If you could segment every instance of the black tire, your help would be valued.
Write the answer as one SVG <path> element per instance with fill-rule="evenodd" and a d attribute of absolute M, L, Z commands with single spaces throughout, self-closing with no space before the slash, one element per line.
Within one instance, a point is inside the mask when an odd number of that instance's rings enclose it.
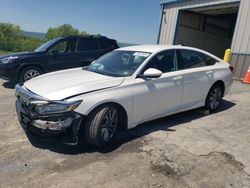
<path fill-rule="evenodd" d="M 206 98 L 205 107 L 205 108 L 211 112 L 213 112 L 217 110 L 221 104 L 223 95 L 223 88 L 220 84 L 216 84 L 214 85 L 210 88 L 210 89 Z"/>
<path fill-rule="evenodd" d="M 99 108 L 98 108 L 92 112 L 90 114 L 87 118 L 86 123 L 84 126 L 84 130 L 85 138 L 90 144 L 95 146 L 100 147 L 104 146 L 110 143 L 114 138 L 117 132 L 119 123 L 120 117 L 119 111 L 115 105 L 106 105 Z M 108 118 L 114 114 L 114 119 L 112 119 L 108 120 Z"/>
<path fill-rule="evenodd" d="M 41 68 L 34 66 L 29 66 L 24 68 L 23 68 L 20 73 L 19 76 L 19 82 L 22 83 L 23 83 L 28 80 L 40 75 L 44 73 L 44 72 Z"/>

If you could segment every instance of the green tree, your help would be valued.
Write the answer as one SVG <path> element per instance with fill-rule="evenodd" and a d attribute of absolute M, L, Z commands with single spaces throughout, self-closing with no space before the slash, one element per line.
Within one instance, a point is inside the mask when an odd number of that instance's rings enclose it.
<path fill-rule="evenodd" d="M 14 52 L 21 51 L 29 51 L 33 50 L 39 46 L 42 42 L 42 40 L 34 38 L 28 37 L 23 36 L 20 27 L 16 25 L 8 23 L 1 23 L 0 21 L 0 50 L 5 51 L 10 51 Z"/>
<path fill-rule="evenodd" d="M 63 24 L 63 25 L 56 27 L 52 28 L 52 27 L 48 29 L 47 33 L 46 34 L 46 39 L 49 40 L 53 39 L 53 38 L 65 36 L 72 35 L 88 35 L 88 33 L 84 31 L 81 32 L 77 29 L 72 26 L 73 25 L 67 24 Z"/>
<path fill-rule="evenodd" d="M 8 51 L 10 51 L 14 48 L 18 48 L 18 39 L 21 33 L 20 27 L 9 23 L 0 23 L 0 49 Z"/>
<path fill-rule="evenodd" d="M 41 39 L 29 37 L 23 36 L 21 36 L 19 42 L 19 49 L 16 51 L 32 51 L 42 44 L 44 42 Z"/>
<path fill-rule="evenodd" d="M 40 39 L 31 37 L 23 36 L 22 31 L 19 26 L 9 23 L 1 23 L 0 21 L 0 49 L 1 53 L 8 52 L 29 51 L 31 51 L 35 49 L 43 43 L 44 41 Z M 52 28 L 49 28 L 46 34 L 46 39 L 49 40 L 57 37 L 71 35 L 89 35 L 88 33 L 84 31 L 80 31 L 69 24 L 65 24 L 60 26 Z"/>

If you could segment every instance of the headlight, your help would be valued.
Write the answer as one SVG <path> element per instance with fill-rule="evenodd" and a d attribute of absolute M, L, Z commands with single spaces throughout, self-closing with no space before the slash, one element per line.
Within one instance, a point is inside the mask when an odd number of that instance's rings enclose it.
<path fill-rule="evenodd" d="M 36 103 L 35 110 L 38 114 L 44 115 L 47 114 L 52 114 L 63 113 L 72 111 L 77 108 L 77 106 L 83 101 L 79 100 L 78 101 L 70 102 L 43 102 L 39 104 L 39 102 L 33 102 Z"/>
<path fill-rule="evenodd" d="M 18 58 L 17 56 L 9 56 L 11 57 L 2 58 L 1 61 L 4 65 L 5 64 L 9 63 Z"/>

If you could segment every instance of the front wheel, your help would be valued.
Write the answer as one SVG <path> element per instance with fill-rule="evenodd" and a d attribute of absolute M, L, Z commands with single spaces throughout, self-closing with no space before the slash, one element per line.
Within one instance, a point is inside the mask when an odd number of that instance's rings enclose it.
<path fill-rule="evenodd" d="M 212 112 L 217 110 L 219 107 L 222 101 L 223 93 L 223 89 L 221 85 L 217 84 L 213 86 L 212 86 L 207 96 L 205 105 L 206 109 L 207 109 Z"/>
<path fill-rule="evenodd" d="M 106 145 L 112 141 L 117 131 L 119 122 L 119 112 L 117 108 L 113 105 L 108 105 L 101 107 L 91 113 L 87 119 L 84 132 L 85 133 L 85 137 L 90 144 L 100 147 Z"/>
<path fill-rule="evenodd" d="M 20 83 L 24 83 L 24 82 L 29 80 L 42 74 L 43 72 L 39 67 L 31 66 L 29 67 L 25 67 L 22 71 L 21 69 L 19 80 Z"/>

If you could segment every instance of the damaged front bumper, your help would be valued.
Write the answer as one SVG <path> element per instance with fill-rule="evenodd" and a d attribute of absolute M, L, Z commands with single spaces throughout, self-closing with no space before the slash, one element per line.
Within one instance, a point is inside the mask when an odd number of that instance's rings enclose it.
<path fill-rule="evenodd" d="M 74 145 L 78 143 L 78 131 L 84 117 L 84 116 L 74 111 L 71 111 L 46 115 L 42 115 L 37 113 L 34 109 L 36 104 L 35 105 L 34 101 L 41 101 L 41 100 L 45 101 L 46 99 L 42 98 L 42 97 L 35 94 L 28 90 L 23 86 L 17 85 L 16 88 L 16 94 L 17 98 L 16 103 L 16 110 L 19 122 L 27 134 L 28 133 L 41 137 L 45 139 L 53 140 L 57 140 L 61 142 Z"/>

